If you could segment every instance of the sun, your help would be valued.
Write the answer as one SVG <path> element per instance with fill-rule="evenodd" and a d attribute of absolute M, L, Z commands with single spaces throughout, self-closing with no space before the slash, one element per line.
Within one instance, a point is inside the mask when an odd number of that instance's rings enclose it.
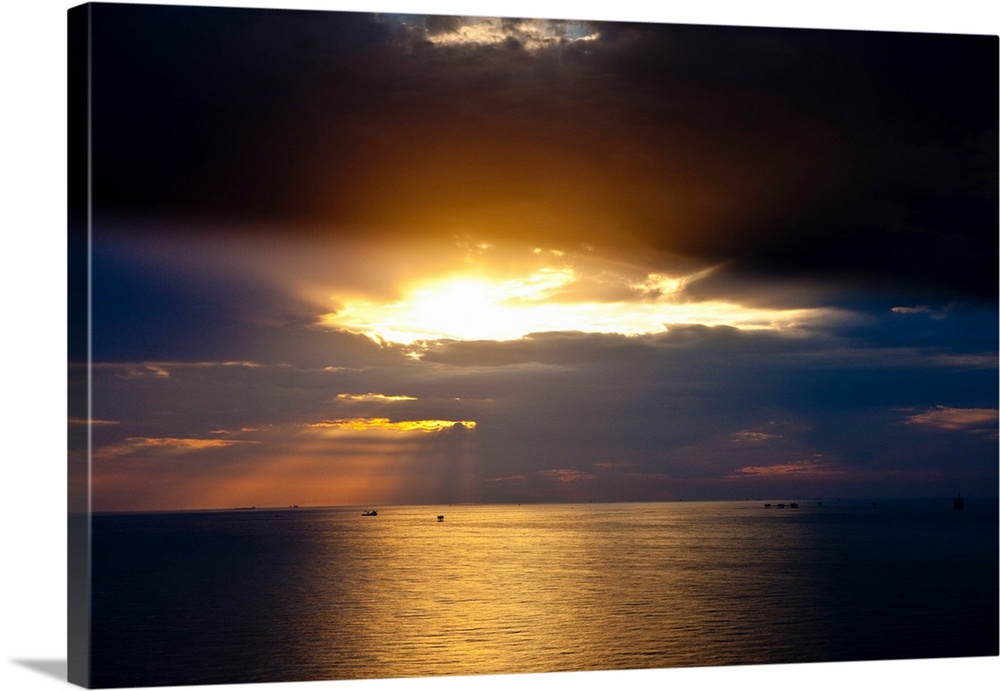
<path fill-rule="evenodd" d="M 368 296 L 331 296 L 338 307 L 319 316 L 319 323 L 325 327 L 366 335 L 376 341 L 410 346 L 441 341 L 508 341 L 543 332 L 578 332 L 634 336 L 666 332 L 675 325 L 729 326 L 740 329 L 790 330 L 835 315 L 828 309 L 770 309 L 717 300 L 692 300 L 686 297 L 685 286 L 706 274 L 704 270 L 697 273 L 672 275 L 657 271 L 639 271 L 589 257 L 582 262 L 561 252 L 544 252 L 536 249 L 531 256 L 535 264 L 519 264 L 514 270 L 507 264 L 490 264 L 488 255 L 479 255 L 473 267 L 467 264 L 454 272 L 416 278 L 397 288 L 396 298 L 379 300 Z"/>
<path fill-rule="evenodd" d="M 509 279 L 496 279 L 460 274 L 440 279 L 425 280 L 411 287 L 400 300 L 381 303 L 362 298 L 344 302 L 340 310 L 323 315 L 321 320 L 323 324 L 367 335 L 377 340 L 405 344 L 437 340 L 512 340 L 536 331 L 562 330 L 579 324 L 566 318 L 565 307 L 550 301 L 557 290 L 575 280 L 573 273 L 564 270 L 545 269 L 531 274 Z"/>

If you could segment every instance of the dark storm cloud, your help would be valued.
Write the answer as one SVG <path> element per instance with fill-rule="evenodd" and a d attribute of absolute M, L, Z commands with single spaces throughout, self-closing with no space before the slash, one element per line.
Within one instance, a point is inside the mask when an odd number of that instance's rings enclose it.
<path fill-rule="evenodd" d="M 352 14 L 155 6 L 99 6 L 94 7 L 94 142 L 101 154 L 95 158 L 95 198 L 98 210 L 144 213 L 170 217 L 194 215 L 294 218 L 314 211 L 315 196 L 327 191 L 310 187 L 308 172 L 326 156 L 356 155 L 351 141 L 341 137 L 342 120 L 370 92 L 379 90 L 377 58 L 368 48 L 385 33 L 372 17 Z"/>
<path fill-rule="evenodd" d="M 986 37 L 602 23 L 577 24 L 600 36 L 596 41 L 559 41 L 552 50 L 528 51 L 523 20 L 502 22 L 513 41 L 495 45 L 431 44 L 428 39 L 454 32 L 471 21 L 454 17 L 412 18 L 343 13 L 100 6 L 95 9 L 95 204 L 100 214 L 280 220 L 283 235 L 298 227 L 402 233 L 451 233 L 459 229 L 490 235 L 656 248 L 711 263 L 728 262 L 724 271 L 739 277 L 806 276 L 995 301 L 997 277 L 997 41 Z M 564 38 L 570 24 L 553 22 L 551 35 Z"/>
<path fill-rule="evenodd" d="M 706 164 L 729 163 L 733 168 L 716 171 L 719 193 L 732 182 L 738 192 L 748 175 L 759 177 L 764 189 L 753 190 L 765 204 L 745 203 L 742 212 L 682 239 L 674 248 L 733 262 L 726 269 L 750 279 L 775 274 L 865 281 L 871 285 L 915 284 L 926 290 L 950 289 L 988 299 L 996 297 L 997 116 L 996 38 L 848 32 L 714 29 L 702 27 L 648 28 L 659 40 L 630 40 L 620 62 L 620 76 L 658 84 L 682 103 L 685 116 L 703 118 L 698 134 L 725 143 L 725 153 L 716 156 L 704 140 L 692 153 L 710 157 L 690 167 L 696 177 Z M 754 160 L 740 160 L 739 151 L 752 153 Z M 725 206 L 726 192 L 711 197 Z"/>

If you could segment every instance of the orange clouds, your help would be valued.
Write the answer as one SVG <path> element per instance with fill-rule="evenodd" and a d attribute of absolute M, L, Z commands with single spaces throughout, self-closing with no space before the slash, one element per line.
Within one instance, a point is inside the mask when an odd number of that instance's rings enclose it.
<path fill-rule="evenodd" d="M 922 413 L 912 415 L 907 418 L 907 423 L 943 430 L 954 431 L 986 432 L 992 430 L 995 434 L 998 420 L 998 410 L 989 408 L 955 408 L 943 406 L 938 406 Z"/>
<path fill-rule="evenodd" d="M 564 483 L 593 480 L 594 476 L 588 473 L 572 469 L 551 469 L 549 470 L 543 470 L 539 472 L 540 475 L 556 479 L 560 482 Z"/>
<path fill-rule="evenodd" d="M 159 455 L 183 455 L 189 452 L 223 448 L 241 444 L 260 444 L 256 441 L 192 438 L 162 437 L 155 438 L 149 437 L 129 437 L 118 443 L 105 446 L 95 451 L 95 457 L 108 458 L 123 456 L 148 454 Z"/>
<path fill-rule="evenodd" d="M 832 466 L 828 461 L 818 458 L 816 459 L 803 460 L 764 466 L 745 466 L 734 472 L 733 477 L 754 476 L 765 476 L 771 478 L 800 478 L 804 476 L 813 477 L 826 477 L 842 475 L 844 471 Z"/>

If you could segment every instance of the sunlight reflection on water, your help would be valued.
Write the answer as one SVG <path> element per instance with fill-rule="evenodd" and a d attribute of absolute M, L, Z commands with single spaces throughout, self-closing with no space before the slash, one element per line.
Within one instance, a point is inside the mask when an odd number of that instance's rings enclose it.
<path fill-rule="evenodd" d="M 514 506 L 390 507 L 369 518 L 350 508 L 100 517 L 95 518 L 95 678 L 110 685 L 132 685 L 483 674 L 997 654 L 997 550 L 995 512 L 977 523 L 972 512 L 924 510 L 901 514 L 812 506 L 793 511 L 764 510 L 759 503 L 720 503 Z M 966 622 L 966 632 L 950 631 L 956 613 Z"/>

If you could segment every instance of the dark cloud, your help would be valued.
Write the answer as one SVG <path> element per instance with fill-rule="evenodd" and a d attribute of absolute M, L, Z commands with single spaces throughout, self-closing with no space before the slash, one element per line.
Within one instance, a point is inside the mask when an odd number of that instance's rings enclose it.
<path fill-rule="evenodd" d="M 97 6 L 95 10 L 95 204 L 100 213 L 281 220 L 284 235 L 295 226 L 399 234 L 469 232 L 656 248 L 713 262 L 728 261 L 744 275 L 818 276 L 885 286 L 902 285 L 989 301 L 996 299 L 997 75 L 996 37 L 613 23 L 578 24 L 599 34 L 597 41 L 557 42 L 552 50 L 512 52 L 494 44 L 434 46 L 426 41 L 474 23 L 458 17 L 407 18 L 350 13 Z M 511 18 L 498 24 L 517 43 L 533 24 Z M 546 35 L 565 38 L 571 24 L 549 21 Z"/>

